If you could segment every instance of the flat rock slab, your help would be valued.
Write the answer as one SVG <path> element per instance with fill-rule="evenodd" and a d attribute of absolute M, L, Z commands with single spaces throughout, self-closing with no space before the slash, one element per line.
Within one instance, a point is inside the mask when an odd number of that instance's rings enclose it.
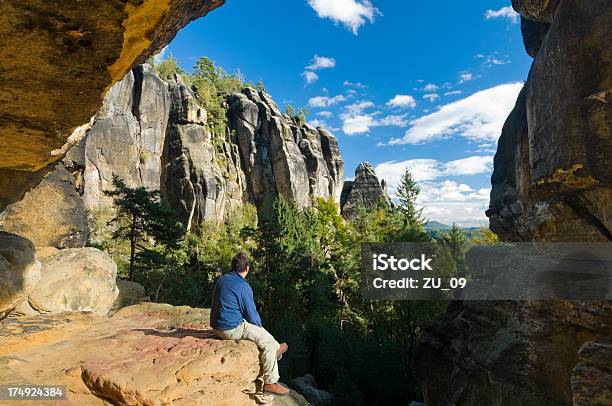
<path fill-rule="evenodd" d="M 258 351 L 254 343 L 246 341 L 228 341 L 216 339 L 208 324 L 209 310 L 150 303 L 143 303 L 122 309 L 109 318 L 91 313 L 68 313 L 9 318 L 0 323 L 0 382 L 8 384 L 67 384 L 67 401 L 49 401 L 49 405 L 186 405 L 235 406 L 257 404 L 254 381 L 259 370 Z M 268 399 L 271 405 L 306 405 L 305 399 L 293 391 L 290 397 Z"/>

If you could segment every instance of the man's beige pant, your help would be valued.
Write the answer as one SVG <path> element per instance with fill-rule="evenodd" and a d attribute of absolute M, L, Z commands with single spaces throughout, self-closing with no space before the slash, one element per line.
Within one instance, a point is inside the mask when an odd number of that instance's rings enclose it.
<path fill-rule="evenodd" d="M 273 336 L 263 328 L 243 321 L 239 326 L 231 330 L 221 330 L 215 329 L 215 332 L 218 337 L 229 340 L 247 340 L 255 342 L 260 351 L 261 372 L 259 378 L 263 378 L 264 384 L 273 384 L 278 382 L 279 378 L 277 357 L 276 353 L 280 346 Z"/>

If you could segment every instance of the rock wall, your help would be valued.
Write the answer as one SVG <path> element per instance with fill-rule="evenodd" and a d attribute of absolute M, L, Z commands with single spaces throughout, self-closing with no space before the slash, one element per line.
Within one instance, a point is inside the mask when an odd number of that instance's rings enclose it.
<path fill-rule="evenodd" d="M 228 209 L 235 208 L 246 200 L 244 189 L 244 174 L 241 169 L 237 146 L 229 142 L 227 134 L 215 134 L 207 127 L 207 112 L 197 102 L 195 95 L 183 82 L 179 75 L 169 78 L 169 87 L 172 101 L 165 145 L 161 163 L 161 192 L 163 199 L 175 209 L 181 221 L 189 230 L 206 220 L 222 221 Z"/>
<path fill-rule="evenodd" d="M 247 191 L 257 208 L 267 208 L 278 194 L 303 206 L 310 204 L 310 197 L 333 198 L 338 204 L 343 178 L 343 164 L 335 137 L 322 128 L 316 129 L 304 124 L 300 126 L 295 119 L 281 113 L 274 101 L 267 93 L 248 88 L 239 93 L 228 96 L 229 112 L 229 127 L 232 134 L 232 140 L 238 147 L 241 159 L 241 166 L 245 174 Z"/>
<path fill-rule="evenodd" d="M 182 223 L 190 230 L 205 220 L 221 221 L 229 210 L 247 202 L 261 210 L 268 208 L 278 193 L 302 206 L 309 205 L 313 197 L 331 198 L 338 202 L 343 179 L 343 163 L 335 137 L 325 130 L 298 124 L 296 120 L 282 113 L 267 93 L 249 88 L 227 96 L 228 127 L 224 133 L 216 134 L 207 123 L 207 114 L 196 95 L 178 74 L 163 80 L 147 64 L 137 66 L 107 92 L 103 104 L 82 139 L 68 151 L 65 157 L 23 200 L 8 207 L 0 216 L 0 228 L 22 235 L 32 240 L 36 246 L 82 247 L 87 240 L 86 213 L 100 212 L 103 216 L 112 205 L 112 199 L 103 193 L 112 189 L 113 175 L 122 178 L 128 186 L 160 190 L 163 199 L 173 207 Z"/>
<path fill-rule="evenodd" d="M 366 210 L 374 208 L 381 204 L 387 206 L 391 205 L 391 201 L 387 193 L 385 180 L 379 181 L 373 167 L 370 163 L 366 162 L 358 165 L 355 172 L 355 177 L 353 181 L 345 181 L 343 187 L 340 200 L 341 214 L 346 218 L 350 219 L 355 217 L 359 214 L 360 210 Z"/>
<path fill-rule="evenodd" d="M 222 5 L 225 0 L 128 0 L 95 0 L 87 2 L 63 1 L 58 2 L 6 0 L 0 3 L 0 13 L 3 22 L 0 26 L 0 58 L 3 62 L 0 80 L 0 129 L 4 146 L 0 150 L 0 209 L 20 199 L 25 191 L 39 182 L 47 171 L 53 169 L 48 165 L 61 159 L 66 150 L 77 141 L 82 131 L 75 131 L 90 119 L 101 106 L 104 95 L 113 84 L 123 78 L 135 64 L 141 63 L 171 41 L 179 29 L 191 21 Z"/>
<path fill-rule="evenodd" d="M 503 128 L 494 162 L 490 208 L 487 212 L 491 229 L 506 241 L 610 241 L 612 206 L 610 96 L 612 51 L 608 45 L 612 23 L 612 2 L 599 0 L 559 1 L 514 0 L 512 5 L 522 16 L 521 28 L 526 50 L 534 59 L 527 81 Z M 424 332 L 416 355 L 417 375 L 426 403 L 431 406 L 456 404 L 467 405 L 607 405 L 612 397 L 612 380 L 609 341 L 612 336 L 612 302 L 560 301 L 534 302 L 455 302 L 449 307 L 447 314 Z"/>
<path fill-rule="evenodd" d="M 612 241 L 612 162 L 609 155 L 612 151 L 610 97 L 612 52 L 607 44 L 612 20 L 612 7 L 608 1 L 592 1 L 560 2 L 557 8 L 557 2 L 515 1 L 516 8 L 523 13 L 523 21 L 545 21 L 522 23 L 526 49 L 535 55 L 528 79 L 513 111 L 504 125 L 495 159 L 489 215 L 492 230 L 505 240 L 543 240 Z"/>

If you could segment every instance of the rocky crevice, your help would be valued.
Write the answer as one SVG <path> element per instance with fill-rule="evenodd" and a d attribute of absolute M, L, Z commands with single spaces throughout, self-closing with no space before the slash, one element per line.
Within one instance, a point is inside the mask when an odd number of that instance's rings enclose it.
<path fill-rule="evenodd" d="M 521 13 L 521 29 L 526 50 L 534 59 L 527 81 L 503 127 L 494 161 L 490 206 L 487 212 L 491 228 L 503 241 L 610 241 L 612 186 L 609 89 L 612 82 L 610 67 L 612 52 L 607 44 L 612 13 L 612 3 L 605 1 L 512 0 L 515 10 Z M 444 317 L 425 330 L 417 351 L 417 375 L 426 403 L 431 406 L 455 404 L 521 405 L 607 405 L 612 395 L 609 348 L 606 344 L 612 336 L 612 303 L 599 301 L 572 301 L 556 300 L 531 302 L 453 302 Z"/>

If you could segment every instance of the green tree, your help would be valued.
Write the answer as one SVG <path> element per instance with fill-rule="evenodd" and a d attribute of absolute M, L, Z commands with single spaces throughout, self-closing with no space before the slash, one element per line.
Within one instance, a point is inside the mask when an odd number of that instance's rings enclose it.
<path fill-rule="evenodd" d="M 193 75 L 203 79 L 214 83 L 219 77 L 218 71 L 213 62 L 207 57 L 203 56 L 198 59 L 193 69 Z"/>
<path fill-rule="evenodd" d="M 498 236 L 494 233 L 487 227 L 481 227 L 476 234 L 472 239 L 472 243 L 479 245 L 496 245 L 500 243 Z"/>
<path fill-rule="evenodd" d="M 183 231 L 181 224 L 177 221 L 172 210 L 160 201 L 158 191 L 150 191 L 143 187 L 129 188 L 122 179 L 114 174 L 113 179 L 114 190 L 104 191 L 105 195 L 115 198 L 113 204 L 116 210 L 116 215 L 110 222 L 117 227 L 114 233 L 114 238 L 121 238 L 130 240 L 129 280 L 134 280 L 134 273 L 137 256 L 141 254 L 145 257 L 150 256 L 154 250 L 150 248 L 150 241 L 170 247 L 176 247 Z"/>
<path fill-rule="evenodd" d="M 174 74 L 184 74 L 184 72 L 181 68 L 177 60 L 171 54 L 159 63 L 157 64 L 153 64 L 154 69 L 155 69 L 160 77 L 164 79 Z"/>
<path fill-rule="evenodd" d="M 410 169 L 405 169 L 405 170 L 401 177 L 397 190 L 397 194 L 399 202 L 399 206 L 404 216 L 405 224 L 411 227 L 423 226 L 423 220 L 421 214 L 422 210 L 416 209 L 416 201 L 420 192 L 420 187 L 409 170 Z"/>
<path fill-rule="evenodd" d="M 450 255 L 455 264 L 458 273 L 462 273 L 464 268 L 465 260 L 465 255 L 469 247 L 469 241 L 459 226 L 454 222 L 451 229 L 443 235 L 443 241 L 445 245 L 449 250 Z"/>

